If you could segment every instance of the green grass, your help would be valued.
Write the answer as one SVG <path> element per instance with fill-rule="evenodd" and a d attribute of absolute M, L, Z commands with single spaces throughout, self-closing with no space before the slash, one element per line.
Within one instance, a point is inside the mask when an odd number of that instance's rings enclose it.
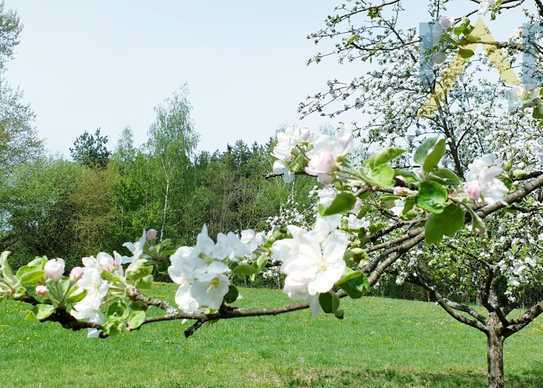
<path fill-rule="evenodd" d="M 481 386 L 485 384 L 485 339 L 483 335 L 452 320 L 434 304 L 378 298 L 366 298 L 344 303 L 346 319 L 342 321 L 322 315 L 314 319 L 305 311 L 273 318 L 257 318 L 223 321 L 201 329 L 190 339 L 183 338 L 184 325 L 179 322 L 169 322 L 146 326 L 141 331 L 101 340 L 88 340 L 84 332 L 69 332 L 53 323 L 40 324 L 24 320 L 24 306 L 11 302 L 0 304 L 0 387 L 31 386 L 50 387 L 73 386 L 111 387 L 258 386 Z M 506 344 L 506 372 L 511 386 L 540 386 L 543 378 L 543 339 L 540 323 L 536 322 L 533 326 L 508 340 Z M 263 306 L 280 305 L 289 300 L 279 291 L 243 289 L 241 305 Z M 154 294 L 174 295 L 173 285 L 163 285 L 154 290 Z"/>

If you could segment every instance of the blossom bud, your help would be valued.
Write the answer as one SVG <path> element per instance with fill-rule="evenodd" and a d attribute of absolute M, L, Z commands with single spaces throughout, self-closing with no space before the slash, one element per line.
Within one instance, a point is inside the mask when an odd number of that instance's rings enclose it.
<path fill-rule="evenodd" d="M 157 239 L 158 235 L 158 231 L 154 229 L 150 229 L 146 231 L 146 237 L 147 241 L 153 241 Z"/>
<path fill-rule="evenodd" d="M 82 277 L 84 273 L 84 269 L 81 267 L 75 267 L 71 270 L 70 275 L 70 280 L 74 281 L 72 282 L 77 282 Z"/>
<path fill-rule="evenodd" d="M 478 200 L 480 198 L 481 194 L 481 190 L 480 185 L 478 181 L 471 181 L 466 183 L 464 188 L 466 193 L 470 199 L 474 200 Z"/>
<path fill-rule="evenodd" d="M 393 193 L 395 196 L 404 197 L 408 196 L 410 194 L 410 190 L 407 188 L 398 186 L 393 188 Z"/>
<path fill-rule="evenodd" d="M 37 285 L 35 289 L 36 295 L 41 296 L 39 297 L 44 297 L 48 295 L 48 290 L 46 286 L 42 285 Z"/>
<path fill-rule="evenodd" d="M 439 19 L 439 23 L 442 28 L 446 30 L 447 29 L 451 28 L 455 23 L 455 21 L 454 17 L 447 16 L 443 16 Z"/>
<path fill-rule="evenodd" d="M 51 280 L 55 281 L 59 280 L 62 276 L 64 272 L 65 267 L 65 263 L 63 259 L 52 259 L 47 262 L 44 267 L 45 278 Z"/>

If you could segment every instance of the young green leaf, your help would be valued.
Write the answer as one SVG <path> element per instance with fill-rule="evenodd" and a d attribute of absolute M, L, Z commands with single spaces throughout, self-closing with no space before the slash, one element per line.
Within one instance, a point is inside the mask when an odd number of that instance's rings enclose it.
<path fill-rule="evenodd" d="M 446 203 L 448 199 L 448 193 L 447 189 L 440 184 L 436 182 L 432 181 L 426 181 L 421 183 L 420 187 L 419 192 L 416 198 L 416 202 L 417 206 L 432 213 L 438 214 L 442 212 L 445 207 Z"/>
<path fill-rule="evenodd" d="M 454 204 L 451 204 L 445 208 L 441 214 L 432 214 L 426 223 L 425 228 L 425 238 L 428 243 L 432 244 L 436 244 L 442 241 L 443 236 L 452 236 L 464 227 L 465 219 L 465 213 L 463 209 Z"/>
<path fill-rule="evenodd" d="M 424 162 L 423 167 L 424 173 L 428 173 L 434 169 L 438 164 L 442 158 L 445 154 L 446 150 L 446 146 L 445 139 L 440 139 L 435 145 L 432 150 L 427 156 Z"/>
<path fill-rule="evenodd" d="M 320 214 L 324 216 L 328 216 L 347 212 L 353 208 L 356 202 L 356 198 L 353 193 L 346 192 L 342 192 L 337 195 L 328 208 L 325 208 Z"/>
<path fill-rule="evenodd" d="M 337 310 L 339 306 L 340 301 L 336 294 L 333 292 L 328 292 L 319 295 L 319 302 L 321 307 L 325 313 L 335 313 Z"/>

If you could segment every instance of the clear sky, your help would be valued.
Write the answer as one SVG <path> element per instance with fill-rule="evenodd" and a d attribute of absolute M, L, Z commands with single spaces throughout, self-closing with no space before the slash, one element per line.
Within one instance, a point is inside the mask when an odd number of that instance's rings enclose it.
<path fill-rule="evenodd" d="M 114 0 L 75 1 L 71 0 L 6 0 L 7 7 L 17 10 L 24 24 L 22 39 L 16 58 L 9 66 L 8 79 L 12 85 L 20 86 L 37 114 L 36 127 L 51 151 L 66 154 L 75 137 L 84 131 L 100 127 L 115 143 L 123 127 L 129 126 L 133 129 L 138 143 L 143 142 L 154 115 L 153 108 L 186 82 L 189 86 L 195 124 L 201 136 L 200 149 L 213 150 L 241 138 L 247 141 L 264 141 L 283 125 L 297 122 L 297 104 L 308 94 L 321 90 L 329 78 L 347 78 L 365 71 L 361 64 L 343 66 L 331 61 L 306 67 L 306 59 L 318 50 L 305 36 L 318 29 L 336 2 L 325 0 L 226 1 L 196 0 Z M 314 116 L 305 121 L 308 126 L 317 127 L 333 122 Z M 505 26 L 502 19 L 501 25 L 492 27 L 508 36 L 517 26 L 515 22 Z M 425 19 L 425 12 L 421 8 L 419 16 Z M 353 116 L 340 118 L 347 122 Z"/>
<path fill-rule="evenodd" d="M 6 6 L 18 12 L 25 27 L 15 60 L 9 66 L 8 79 L 11 84 L 20 86 L 37 115 L 36 126 L 51 151 L 66 154 L 75 137 L 84 131 L 100 127 L 115 142 L 123 127 L 131 126 L 138 142 L 143 141 L 154 116 L 153 108 L 186 82 L 189 86 L 195 124 L 201 136 L 200 149 L 213 150 L 241 138 L 247 141 L 265 141 L 279 126 L 297 121 L 297 104 L 309 93 L 318 91 L 328 79 L 348 70 L 334 63 L 307 67 L 305 61 L 317 48 L 304 37 L 321 26 L 333 3 L 325 0 L 237 1 L 178 1 L 106 0 L 80 1 L 6 0 Z M 319 126 L 327 122 L 317 116 L 308 121 L 308 125 Z"/>

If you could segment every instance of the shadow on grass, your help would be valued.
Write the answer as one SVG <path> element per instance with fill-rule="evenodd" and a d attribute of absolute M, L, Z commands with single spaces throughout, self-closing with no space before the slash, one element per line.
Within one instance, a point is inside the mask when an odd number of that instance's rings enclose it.
<path fill-rule="evenodd" d="M 488 384 L 486 375 L 476 373 L 453 371 L 441 373 L 427 373 L 391 370 L 380 370 L 376 371 L 368 370 L 339 369 L 334 371 L 326 370 L 312 370 L 306 371 L 302 374 L 298 371 L 283 375 L 285 384 L 290 387 L 327 387 L 350 386 L 373 387 L 484 387 Z M 533 370 L 525 372 L 521 374 L 507 375 L 507 387 L 543 387 L 543 363 Z"/>

